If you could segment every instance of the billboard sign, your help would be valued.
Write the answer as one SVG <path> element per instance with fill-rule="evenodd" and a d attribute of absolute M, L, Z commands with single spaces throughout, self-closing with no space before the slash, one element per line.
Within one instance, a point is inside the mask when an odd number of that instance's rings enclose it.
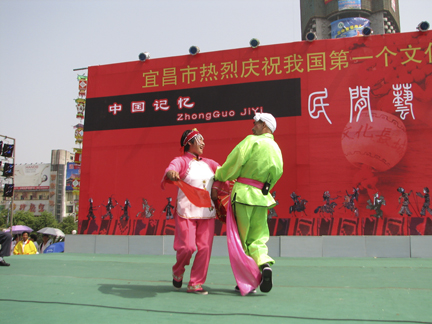
<path fill-rule="evenodd" d="M 353 18 L 349 18 L 341 19 L 335 21 L 331 23 L 331 39 L 337 38 L 352 37 L 363 36 L 362 33 L 364 27 L 370 27 L 370 22 L 368 19 L 357 17 Z"/>
<path fill-rule="evenodd" d="M 338 7 L 340 11 L 343 10 L 357 9 L 361 9 L 361 0 L 338 0 Z"/>
<path fill-rule="evenodd" d="M 90 67 L 89 72 L 81 172 L 79 232 L 84 234 L 163 235 L 173 234 L 174 224 L 171 213 L 177 194 L 173 185 L 161 191 L 160 184 L 164 170 L 172 159 L 180 154 L 180 137 L 185 130 L 197 127 L 204 137 L 206 145 L 204 155 L 222 164 L 233 148 L 251 132 L 253 115 L 257 112 L 270 112 L 277 118 L 278 127 L 274 135 L 284 157 L 284 173 L 272 192 L 279 204 L 269 212 L 270 235 L 409 235 L 432 234 L 432 216 L 427 209 L 425 187 L 431 187 L 432 163 L 426 144 L 432 140 L 432 88 L 432 32 L 428 32 L 392 34 L 271 45 L 140 61 Z M 215 234 L 225 234 L 225 225 L 219 222 Z"/>
<path fill-rule="evenodd" d="M 32 164 L 28 165 L 27 164 L 23 165 L 16 165 L 15 168 L 14 176 L 15 190 L 48 190 L 49 188 L 50 164 Z"/>
<path fill-rule="evenodd" d="M 78 164 L 70 162 L 67 163 L 66 180 L 66 190 L 68 191 L 79 190 L 80 184 L 80 168 L 79 164 Z"/>

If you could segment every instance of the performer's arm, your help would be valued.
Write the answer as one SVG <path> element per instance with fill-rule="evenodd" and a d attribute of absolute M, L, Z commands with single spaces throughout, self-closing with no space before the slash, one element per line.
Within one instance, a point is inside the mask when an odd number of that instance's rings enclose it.
<path fill-rule="evenodd" d="M 165 189 L 165 183 L 169 180 L 173 181 L 177 181 L 181 178 L 180 176 L 181 170 L 185 169 L 185 162 L 183 158 L 182 157 L 178 157 L 171 161 L 171 162 L 167 168 L 166 168 L 162 179 L 161 184 L 162 189 Z"/>
<path fill-rule="evenodd" d="M 224 164 L 216 170 L 215 175 L 215 180 L 224 181 L 237 179 L 240 175 L 243 165 L 245 161 L 245 155 L 244 153 L 247 149 L 247 142 L 245 142 L 245 139 L 235 147 L 232 151 L 228 156 Z"/>

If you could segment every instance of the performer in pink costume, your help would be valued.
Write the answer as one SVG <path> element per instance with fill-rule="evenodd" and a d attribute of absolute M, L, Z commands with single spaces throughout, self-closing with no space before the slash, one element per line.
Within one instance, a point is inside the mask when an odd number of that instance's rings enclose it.
<path fill-rule="evenodd" d="M 197 253 L 191 271 L 190 280 L 186 292 L 201 294 L 205 295 L 209 293 L 202 288 L 206 280 L 211 253 L 214 233 L 215 219 L 216 214 L 213 201 L 211 208 L 204 208 L 195 206 L 179 188 L 174 215 L 176 228 L 175 229 L 174 247 L 177 261 L 173 267 L 173 284 L 175 288 L 180 289 L 182 285 L 183 277 L 185 270 L 185 266 L 189 265 L 192 256 L 197 248 Z M 167 182 L 182 180 L 192 186 L 209 191 L 213 200 L 217 200 L 217 189 L 212 189 L 214 182 L 214 174 L 219 164 L 213 160 L 199 157 L 203 154 L 204 145 L 204 137 L 196 129 L 184 131 L 180 144 L 184 150 L 183 156 L 174 158 L 166 169 L 162 181 L 162 190 Z M 217 186 L 222 186 L 219 182 Z"/>

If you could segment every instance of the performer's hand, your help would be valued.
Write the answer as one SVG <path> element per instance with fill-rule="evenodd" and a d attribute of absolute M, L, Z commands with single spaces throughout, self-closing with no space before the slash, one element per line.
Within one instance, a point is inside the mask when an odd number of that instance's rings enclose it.
<path fill-rule="evenodd" d="M 217 189 L 213 188 L 211 190 L 211 198 L 213 201 L 217 201 L 218 197 L 218 194 Z"/>
<path fill-rule="evenodd" d="M 169 170 L 166 175 L 171 181 L 176 181 L 180 180 L 180 177 L 178 172 L 173 170 Z"/>

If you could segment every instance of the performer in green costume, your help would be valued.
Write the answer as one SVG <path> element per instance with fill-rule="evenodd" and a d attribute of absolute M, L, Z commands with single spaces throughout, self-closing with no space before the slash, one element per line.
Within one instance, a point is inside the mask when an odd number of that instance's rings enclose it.
<path fill-rule="evenodd" d="M 237 180 L 233 188 L 231 196 L 232 204 L 236 218 L 240 237 L 245 253 L 256 261 L 262 272 L 262 280 L 260 286 L 261 292 L 269 292 L 272 287 L 272 271 L 270 267 L 275 262 L 268 254 L 266 243 L 269 239 L 269 232 L 267 220 L 268 209 L 276 205 L 275 200 L 269 192 L 280 178 L 283 172 L 283 161 L 281 151 L 274 139 L 273 133 L 276 129 L 276 119 L 269 113 L 257 113 L 254 117 L 253 135 L 248 136 L 234 148 L 223 165 L 216 170 L 215 179 L 219 181 Z"/>

